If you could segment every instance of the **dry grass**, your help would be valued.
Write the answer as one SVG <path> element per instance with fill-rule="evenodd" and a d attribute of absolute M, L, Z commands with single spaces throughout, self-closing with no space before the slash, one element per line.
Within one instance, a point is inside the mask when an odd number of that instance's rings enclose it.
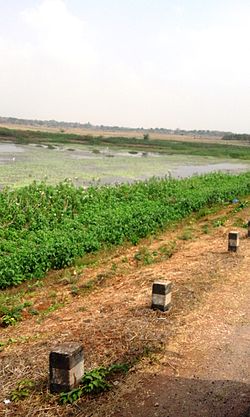
<path fill-rule="evenodd" d="M 135 129 L 130 131 L 124 130 L 109 130 L 94 129 L 74 128 L 63 128 L 64 133 L 68 133 L 84 135 L 88 135 L 108 137 L 121 137 L 136 138 L 143 139 L 144 132 Z M 150 133 L 150 139 L 158 139 L 167 140 L 195 142 L 214 143 L 227 143 L 220 138 L 222 137 L 212 136 L 184 135 L 160 133 Z M 47 127 L 38 125 L 36 126 L 19 124 L 0 124 L 0 128 L 1 127 L 12 129 L 39 131 L 56 133 L 61 132 L 60 128 Z M 241 143 L 238 141 L 230 141 L 230 144 L 234 144 L 238 145 Z"/>
<path fill-rule="evenodd" d="M 144 240 L 139 247 L 126 247 L 88 257 L 89 266 L 51 273 L 44 281 L 44 286 L 35 288 L 32 293 L 26 292 L 29 284 L 24 284 L 19 291 L 23 291 L 25 299 L 32 298 L 34 308 L 40 313 L 36 316 L 26 312 L 22 321 L 15 326 L 0 330 L 0 340 L 7 343 L 0 354 L 1 366 L 0 372 L 1 394 L 0 414 L 7 417 L 12 416 L 40 417 L 98 416 L 104 410 L 107 399 L 117 401 L 119 397 L 112 391 L 97 398 L 85 398 L 73 406 L 59 406 L 57 397 L 49 394 L 47 386 L 48 380 L 48 354 L 53 347 L 65 341 L 78 341 L 84 345 L 86 369 L 118 362 L 125 362 L 144 357 L 130 371 L 123 385 L 119 380 L 118 391 L 122 393 L 130 391 L 133 381 L 140 379 L 140 373 L 145 365 L 149 370 L 156 352 L 164 352 L 164 348 L 172 337 L 178 335 L 177 329 L 187 325 L 191 313 L 194 320 L 197 308 L 207 299 L 208 295 L 225 282 L 233 279 L 233 269 L 240 266 L 245 258 L 243 250 L 248 243 L 247 239 L 242 241 L 243 249 L 237 254 L 227 254 L 227 235 L 236 215 L 247 222 L 249 214 L 247 208 L 236 214 L 232 214 L 232 206 L 219 213 L 202 219 L 197 222 L 192 217 L 189 221 L 192 228 L 192 240 L 178 240 L 183 225 L 160 235 L 153 239 Z M 150 310 L 152 282 L 160 276 L 173 281 L 173 306 L 168 314 Z M 25 400 L 5 406 L 2 401 L 9 396 L 11 391 L 16 388 L 17 382 L 24 379 L 34 380 L 35 387 Z M 136 262 L 135 255 L 141 247 L 147 247 L 150 251 L 159 253 L 156 261 L 147 265 Z M 212 234 L 202 234 L 204 224 L 212 224 L 215 217 L 224 215 L 228 219 L 222 227 L 215 228 L 211 226 Z M 160 257 L 162 247 L 170 242 L 177 241 L 175 250 L 171 258 Z M 175 373 L 174 359 L 169 362 L 165 356 L 165 361 Z M 50 306 L 58 303 L 58 308 L 50 310 Z M 246 229 L 240 229 L 243 237 Z"/>

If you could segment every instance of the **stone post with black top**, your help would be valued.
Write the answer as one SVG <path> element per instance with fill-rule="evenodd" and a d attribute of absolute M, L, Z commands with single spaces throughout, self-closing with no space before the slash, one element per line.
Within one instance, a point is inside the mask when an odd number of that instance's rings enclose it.
<path fill-rule="evenodd" d="M 171 306 L 171 297 L 172 283 L 169 281 L 156 281 L 153 283 L 152 292 L 152 309 L 157 309 L 164 312 L 169 310 Z"/>
<path fill-rule="evenodd" d="M 68 342 L 70 343 L 65 343 L 59 346 L 50 352 L 49 360 L 50 376 L 50 393 L 68 392 L 78 385 L 84 374 L 84 362 L 83 347 L 77 343 L 73 342 Z"/>
<path fill-rule="evenodd" d="M 233 252 L 237 252 L 237 251 L 239 247 L 239 240 L 240 236 L 239 232 L 231 231 L 228 235 L 228 251 Z"/>

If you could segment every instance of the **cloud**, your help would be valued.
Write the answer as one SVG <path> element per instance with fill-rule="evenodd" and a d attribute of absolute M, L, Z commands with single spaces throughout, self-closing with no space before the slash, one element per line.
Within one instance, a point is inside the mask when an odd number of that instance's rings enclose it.
<path fill-rule="evenodd" d="M 82 63 L 84 54 L 88 63 L 94 59 L 94 53 L 88 29 L 87 24 L 69 11 L 64 0 L 44 0 L 35 8 L 22 11 L 22 16 L 25 24 L 29 27 L 32 33 L 32 44 L 39 48 L 39 52 L 43 51 L 45 55 L 55 58 L 59 58 L 65 61 L 73 57 Z"/>
<path fill-rule="evenodd" d="M 188 82 L 197 82 L 206 84 L 212 82 L 216 84 L 232 84 L 232 82 L 245 82 L 250 69 L 250 57 L 247 52 L 248 48 L 248 41 L 250 37 L 250 28 L 249 24 L 250 10 L 249 6 L 241 7 L 237 4 L 237 8 L 231 8 L 223 11 L 224 13 L 214 17 L 214 21 L 209 24 L 188 26 L 184 25 L 175 28 L 159 30 L 155 36 L 153 41 L 159 58 L 159 51 L 162 50 L 163 64 L 166 70 L 166 75 L 178 80 L 188 80 Z"/>
<path fill-rule="evenodd" d="M 69 11 L 64 0 L 44 0 L 35 8 L 24 10 L 21 14 L 21 19 L 26 38 L 20 42 L 15 42 L 0 37 L 0 52 L 1 56 L 0 69 L 0 87 L 7 100 L 0 104 L 0 113 L 5 114 L 41 118 L 51 118 L 80 119 L 79 110 L 81 101 L 90 94 L 91 85 L 97 62 L 97 57 L 92 39 L 92 33 L 88 29 L 87 24 Z"/>
<path fill-rule="evenodd" d="M 108 124 L 181 127 L 192 128 L 218 128 L 228 130 L 249 130 L 249 86 L 250 59 L 248 52 L 250 6 L 225 7 L 218 12 L 216 7 L 212 19 L 197 22 L 190 18 L 190 9 L 185 4 L 185 10 L 179 5 L 166 11 L 166 18 L 148 20 L 147 16 L 137 21 L 135 16 L 136 26 L 131 30 L 131 16 L 127 20 L 124 14 L 121 28 L 118 14 L 102 16 L 108 3 L 100 4 L 97 15 L 83 3 L 79 7 L 82 12 L 86 11 L 84 20 L 74 13 L 69 1 L 57 0 L 39 0 L 36 7 L 24 10 L 20 17 L 20 40 L 13 37 L 0 37 L 0 91 L 4 99 L 0 103 L 0 114 L 34 118 L 52 118 Z M 128 2 L 126 7 L 133 12 Z M 199 13 L 195 9 L 195 18 Z"/>

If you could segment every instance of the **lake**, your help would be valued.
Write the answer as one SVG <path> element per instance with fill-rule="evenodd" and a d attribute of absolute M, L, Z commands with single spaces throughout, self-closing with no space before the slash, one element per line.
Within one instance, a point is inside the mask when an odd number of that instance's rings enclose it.
<path fill-rule="evenodd" d="M 171 176 L 177 178 L 187 177 L 196 174 L 200 174 L 217 171 L 234 173 L 250 170 L 250 162 L 241 160 L 194 156 L 190 155 L 168 155 L 167 153 L 147 152 L 117 148 L 101 147 L 93 147 L 86 145 L 75 144 L 63 145 L 39 145 L 35 144 L 25 145 L 17 145 L 5 142 L 0 144 L 0 188 L 7 186 L 14 187 L 26 185 L 36 180 L 40 182 L 45 180 L 49 183 L 54 184 L 70 178 L 76 186 L 87 186 L 91 184 L 114 184 L 124 182 L 132 182 L 136 180 L 144 180 L 153 176 L 160 177 Z"/>

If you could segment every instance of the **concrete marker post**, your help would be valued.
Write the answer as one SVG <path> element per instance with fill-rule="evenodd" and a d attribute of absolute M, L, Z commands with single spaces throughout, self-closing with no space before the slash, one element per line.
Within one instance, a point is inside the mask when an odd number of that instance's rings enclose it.
<path fill-rule="evenodd" d="M 59 346 L 50 352 L 49 359 L 50 380 L 49 383 L 50 392 L 53 393 L 67 392 L 71 390 L 76 387 L 82 378 L 84 374 L 84 361 L 83 348 L 80 344 L 73 342 L 68 342 L 70 343 L 65 343 Z"/>
<path fill-rule="evenodd" d="M 228 251 L 233 252 L 237 252 L 237 251 L 239 247 L 239 242 L 240 234 L 239 232 L 231 231 L 228 235 Z"/>
<path fill-rule="evenodd" d="M 156 281 L 153 283 L 152 292 L 152 309 L 157 309 L 164 312 L 169 310 L 171 306 L 171 297 L 172 283 L 169 281 Z"/>

